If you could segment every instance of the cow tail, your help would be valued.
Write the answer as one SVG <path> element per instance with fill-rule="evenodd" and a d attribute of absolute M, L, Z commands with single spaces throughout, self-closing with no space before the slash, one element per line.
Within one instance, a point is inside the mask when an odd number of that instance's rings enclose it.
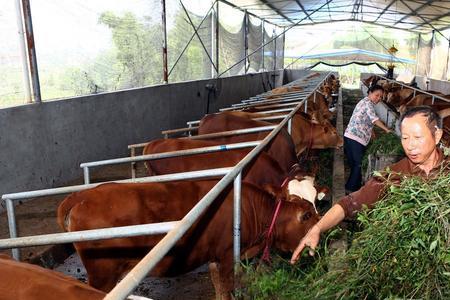
<path fill-rule="evenodd" d="M 78 196 L 78 193 L 72 193 L 72 194 L 65 198 L 61 203 L 58 208 L 57 213 L 57 221 L 59 225 L 64 231 L 68 231 L 67 225 L 69 223 L 67 222 L 70 214 L 71 209 L 76 205 L 82 201 L 82 198 Z"/>

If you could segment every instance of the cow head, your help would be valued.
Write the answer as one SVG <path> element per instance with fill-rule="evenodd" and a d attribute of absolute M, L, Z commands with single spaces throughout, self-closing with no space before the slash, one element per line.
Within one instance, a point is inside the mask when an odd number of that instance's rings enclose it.
<path fill-rule="evenodd" d="M 314 203 L 318 200 L 322 200 L 329 191 L 327 187 L 318 186 L 315 182 L 315 172 L 310 173 L 306 172 L 296 163 L 291 169 L 288 175 L 281 186 L 277 187 L 269 184 L 264 185 L 264 189 L 279 201 L 283 200 L 291 202 L 306 201 L 310 203 L 313 207 L 315 212 L 318 212 Z"/>
<path fill-rule="evenodd" d="M 274 247 L 284 252 L 293 252 L 297 246 L 299 240 L 308 232 L 311 227 L 319 221 L 320 217 L 316 212 L 312 204 L 305 200 L 299 199 L 298 201 L 292 202 L 284 201 L 282 202 L 278 218 L 276 224 L 274 238 Z"/>
<path fill-rule="evenodd" d="M 317 149 L 334 148 L 339 148 L 343 146 L 343 138 L 338 134 L 336 128 L 327 120 L 320 125 L 316 125 L 314 129 L 312 134 L 313 138 L 313 148 Z"/>

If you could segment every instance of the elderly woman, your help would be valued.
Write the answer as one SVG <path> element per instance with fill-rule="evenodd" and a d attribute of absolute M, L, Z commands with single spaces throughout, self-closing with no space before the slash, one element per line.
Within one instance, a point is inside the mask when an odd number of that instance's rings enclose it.
<path fill-rule="evenodd" d="M 390 129 L 380 120 L 375 111 L 375 105 L 380 102 L 382 96 L 384 91 L 382 87 L 378 85 L 373 85 L 368 90 L 368 96 L 359 101 L 356 106 L 344 134 L 344 148 L 348 163 L 350 167 L 350 175 L 346 183 L 345 188 L 347 194 L 358 190 L 361 186 L 362 177 L 361 170 L 361 165 L 364 154 L 371 137 L 373 126 L 374 125 L 378 126 L 386 132 L 390 132 Z"/>

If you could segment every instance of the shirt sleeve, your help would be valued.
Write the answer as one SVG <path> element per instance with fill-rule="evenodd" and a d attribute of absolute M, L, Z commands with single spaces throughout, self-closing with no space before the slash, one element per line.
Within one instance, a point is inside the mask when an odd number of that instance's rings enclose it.
<path fill-rule="evenodd" d="M 343 209 L 345 213 L 345 218 L 348 219 L 354 218 L 357 213 L 362 210 L 365 205 L 369 208 L 372 208 L 379 199 L 381 195 L 384 190 L 385 184 L 380 180 L 374 177 L 373 177 L 362 187 L 358 190 L 344 197 L 337 202 Z"/>
<path fill-rule="evenodd" d="M 367 109 L 367 113 L 369 118 L 371 122 L 372 123 L 376 122 L 379 118 L 377 115 L 373 105 L 368 105 Z"/>

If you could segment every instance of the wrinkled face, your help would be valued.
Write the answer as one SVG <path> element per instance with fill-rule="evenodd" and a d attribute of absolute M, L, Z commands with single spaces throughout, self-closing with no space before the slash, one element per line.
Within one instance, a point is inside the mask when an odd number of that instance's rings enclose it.
<path fill-rule="evenodd" d="M 427 124 L 427 118 L 420 114 L 418 114 L 411 117 L 403 119 L 401 126 L 401 142 L 406 155 L 414 164 L 424 164 L 429 160 L 431 155 L 435 150 L 437 144 L 438 144 L 442 134 L 442 131 L 438 131 L 433 135 Z"/>
<path fill-rule="evenodd" d="M 379 103 L 382 98 L 384 91 L 382 90 L 376 90 L 376 91 L 369 93 L 368 98 L 375 104 Z"/>
<path fill-rule="evenodd" d="M 283 201 L 280 211 L 280 214 L 277 220 L 276 226 L 275 247 L 280 250 L 286 252 L 293 252 L 297 246 L 300 239 L 308 232 L 311 227 L 319 221 L 320 217 L 314 210 L 314 209 L 310 203 L 304 200 L 300 200 L 295 202 L 291 202 Z"/>

